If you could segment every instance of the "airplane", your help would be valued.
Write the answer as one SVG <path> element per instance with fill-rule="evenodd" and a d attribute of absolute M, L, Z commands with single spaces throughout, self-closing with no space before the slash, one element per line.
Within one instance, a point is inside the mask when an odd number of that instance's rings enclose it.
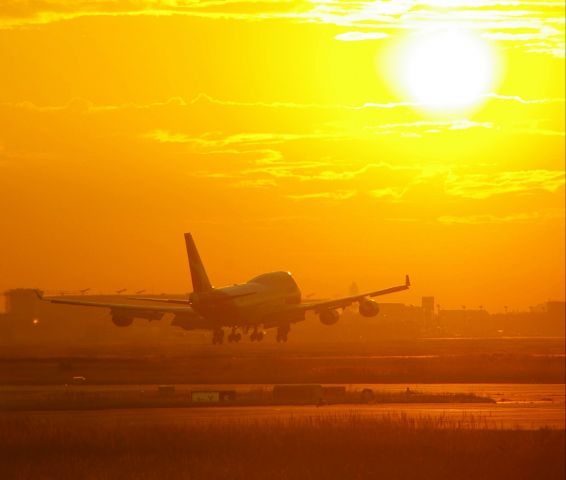
<path fill-rule="evenodd" d="M 113 323 L 120 327 L 130 326 L 135 318 L 142 318 L 150 321 L 159 320 L 166 314 L 174 314 L 171 325 L 187 330 L 207 330 L 212 331 L 212 344 L 222 344 L 224 340 L 224 328 L 230 329 L 227 342 L 239 342 L 242 338 L 242 334 L 249 334 L 250 341 L 261 341 L 264 337 L 264 330 L 273 328 L 277 329 L 276 342 L 287 342 L 291 324 L 305 320 L 306 311 L 311 311 L 317 314 L 322 324 L 332 325 L 339 321 L 340 315 L 338 309 L 343 309 L 357 302 L 360 314 L 365 317 L 373 317 L 379 313 L 379 304 L 370 298 L 405 290 L 410 287 L 409 275 L 405 276 L 405 283 L 401 285 L 340 298 L 302 303 L 301 291 L 290 272 L 280 271 L 261 274 L 244 283 L 218 288 L 212 286 L 191 234 L 185 233 L 185 242 L 193 291 L 186 299 L 156 298 L 134 297 L 138 300 L 161 304 L 159 305 L 96 302 L 69 298 L 43 297 L 42 292 L 35 290 L 39 299 L 56 304 L 109 308 Z"/>
<path fill-rule="evenodd" d="M 124 288 L 122 289 L 120 289 L 115 292 L 115 293 L 119 295 L 123 293 L 128 289 Z"/>

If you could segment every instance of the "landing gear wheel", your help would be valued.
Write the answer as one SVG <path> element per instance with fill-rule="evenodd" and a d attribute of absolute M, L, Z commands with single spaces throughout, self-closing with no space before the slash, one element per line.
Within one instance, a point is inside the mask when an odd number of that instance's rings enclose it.
<path fill-rule="evenodd" d="M 287 342 L 288 338 L 288 334 L 290 330 L 290 326 L 289 325 L 285 325 L 278 328 L 277 333 L 276 340 L 281 343 L 286 342 Z"/>
<path fill-rule="evenodd" d="M 221 329 L 217 329 L 213 331 L 213 335 L 212 342 L 214 344 L 221 344 L 223 343 L 224 335 L 224 331 Z"/>
<path fill-rule="evenodd" d="M 263 340 L 264 336 L 264 332 L 263 331 L 259 331 L 256 329 L 254 329 L 254 330 L 249 337 L 251 341 L 259 341 Z"/>
<path fill-rule="evenodd" d="M 232 343 L 232 342 L 236 343 L 240 341 L 242 336 L 234 328 L 231 333 L 228 336 L 228 342 Z"/>

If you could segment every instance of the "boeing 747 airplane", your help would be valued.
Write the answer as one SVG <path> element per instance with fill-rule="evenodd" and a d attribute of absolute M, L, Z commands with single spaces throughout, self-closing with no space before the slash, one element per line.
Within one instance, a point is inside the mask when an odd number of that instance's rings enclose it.
<path fill-rule="evenodd" d="M 193 288 L 193 292 L 185 299 L 143 298 L 134 298 L 156 304 L 107 303 L 78 299 L 53 297 L 47 298 L 37 291 L 41 300 L 59 304 L 110 308 L 113 323 L 120 327 L 130 326 L 135 318 L 141 318 L 149 320 L 159 320 L 166 314 L 175 314 L 171 324 L 187 330 L 208 330 L 212 332 L 212 343 L 221 345 L 224 340 L 224 329 L 228 328 L 230 332 L 227 336 L 228 342 L 239 342 L 244 334 L 248 334 L 251 341 L 262 341 L 266 329 L 277 328 L 277 342 L 287 342 L 291 324 L 305 320 L 306 311 L 314 311 L 324 325 L 333 325 L 339 320 L 340 314 L 337 309 L 343 309 L 357 302 L 360 315 L 367 317 L 376 316 L 379 312 L 379 305 L 371 298 L 409 289 L 410 283 L 408 275 L 403 285 L 353 295 L 335 299 L 306 303 L 302 303 L 301 291 L 290 273 L 281 271 L 262 274 L 242 284 L 218 288 L 212 286 L 190 233 L 185 233 L 185 240 Z"/>

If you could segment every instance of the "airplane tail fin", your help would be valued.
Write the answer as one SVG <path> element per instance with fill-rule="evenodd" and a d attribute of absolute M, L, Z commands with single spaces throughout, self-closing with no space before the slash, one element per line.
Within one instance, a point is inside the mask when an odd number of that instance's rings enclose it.
<path fill-rule="evenodd" d="M 189 233 L 185 233 L 185 240 L 193 288 L 193 292 L 205 292 L 213 289 L 206 272 L 191 234 Z"/>

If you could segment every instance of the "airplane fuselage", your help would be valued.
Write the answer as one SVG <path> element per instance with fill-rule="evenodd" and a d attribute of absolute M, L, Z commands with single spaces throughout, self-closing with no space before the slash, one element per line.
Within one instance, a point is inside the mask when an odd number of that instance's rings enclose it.
<path fill-rule="evenodd" d="M 201 318 L 203 323 L 212 324 L 218 327 L 227 326 L 257 325 L 274 321 L 270 312 L 281 311 L 282 307 L 289 305 L 296 305 L 301 303 L 301 293 L 297 284 L 289 272 L 272 272 L 255 277 L 246 283 L 212 289 L 206 292 L 192 293 L 189 298 L 192 308 Z M 299 321 L 296 314 L 290 321 Z M 196 328 L 201 321 L 193 322 Z"/>

